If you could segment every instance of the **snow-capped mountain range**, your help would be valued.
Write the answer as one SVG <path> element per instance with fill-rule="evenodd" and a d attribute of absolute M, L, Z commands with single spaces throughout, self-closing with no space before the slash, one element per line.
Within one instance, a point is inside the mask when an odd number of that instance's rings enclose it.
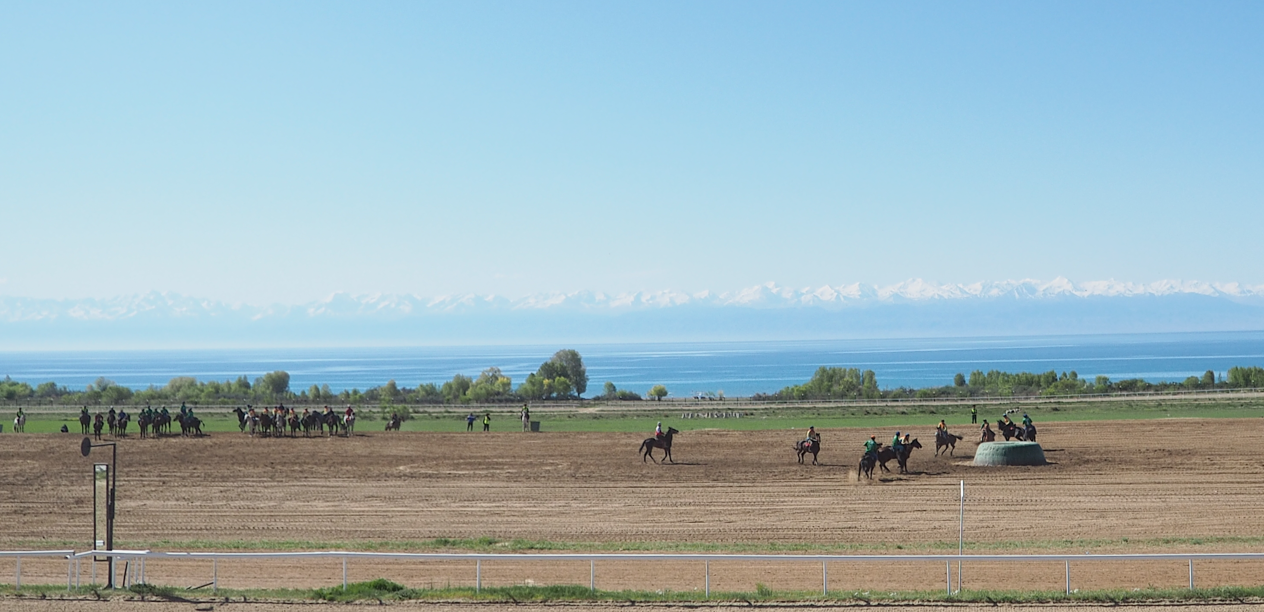
<path fill-rule="evenodd" d="M 469 294 L 428 297 L 404 294 L 337 294 L 306 304 L 241 305 L 162 292 L 102 299 L 46 299 L 0 297 L 0 350 L 312 346 L 645 342 L 1036 335 L 1264 330 L 1264 286 L 1170 280 L 1145 284 L 1111 281 L 1075 283 L 1060 277 L 1049 282 L 1032 280 L 943 284 L 916 279 L 885 286 L 850 284 L 795 288 L 768 283 L 734 291 L 689 293 L 669 290 L 610 294 L 598 292 L 545 293 L 516 298 Z"/>
<path fill-rule="evenodd" d="M 113 298 L 56 300 L 0 296 L 0 323 L 57 320 L 106 321 L 153 317 L 180 319 L 209 317 L 260 320 L 275 318 L 314 318 L 371 316 L 393 318 L 432 314 L 497 311 L 543 311 L 552 310 L 621 311 L 670 308 L 683 306 L 764 308 L 835 307 L 868 304 L 962 300 L 1028 300 L 1155 297 L 1193 295 L 1247 302 L 1264 302 L 1264 286 L 1194 281 L 1123 282 L 1111 280 L 1076 283 L 1060 277 L 1051 281 L 1017 280 L 965 284 L 928 282 L 919 278 L 884 286 L 858 283 L 797 288 L 780 286 L 771 282 L 734 291 L 688 293 L 674 290 L 646 291 L 612 294 L 585 291 L 544 293 L 515 298 L 492 295 L 461 294 L 426 297 L 408 294 L 377 294 L 355 295 L 340 292 L 315 302 L 297 305 L 236 305 L 161 291 Z"/>

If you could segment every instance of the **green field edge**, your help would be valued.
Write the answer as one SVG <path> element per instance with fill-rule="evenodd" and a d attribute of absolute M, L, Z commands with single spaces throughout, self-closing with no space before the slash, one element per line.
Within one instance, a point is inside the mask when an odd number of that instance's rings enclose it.
<path fill-rule="evenodd" d="M 258 551 L 263 552 L 337 551 L 358 552 L 559 552 L 734 553 L 752 554 L 805 553 L 882 553 L 953 552 L 959 548 L 956 540 L 903 544 L 882 542 L 866 543 L 602 542 L 571 542 L 484 537 L 480 538 L 439 538 L 427 540 L 370 540 L 336 541 L 282 540 L 121 540 L 115 545 L 118 550 L 152 550 L 226 552 Z M 1264 536 L 1206 536 L 1146 538 L 965 541 L 964 550 L 972 552 L 1086 551 L 1095 549 L 1164 550 L 1205 546 L 1258 546 L 1264 543 Z M 35 550 L 81 549 L 82 541 L 45 540 L 9 540 L 5 547 Z"/>
<path fill-rule="evenodd" d="M 969 405 L 911 405 L 907 406 L 742 408 L 729 413 L 729 418 L 681 418 L 687 414 L 699 414 L 698 409 L 690 407 L 656 407 L 630 412 L 600 412 L 558 411 L 538 414 L 542 432 L 652 432 L 656 421 L 668 422 L 682 432 L 706 429 L 745 431 L 806 429 L 809 424 L 819 429 L 838 428 L 873 428 L 931 426 L 943 419 L 957 432 L 969 435 L 976 426 L 970 424 Z M 1032 415 L 1038 424 L 1048 422 L 1096 422 L 1118 420 L 1254 418 L 1264 417 L 1264 398 L 1184 399 L 1166 400 L 1088 401 L 1058 405 L 1026 404 L 1019 401 L 979 406 L 978 420 L 994 421 L 1006 410 L 1017 408 Z M 466 432 L 465 411 L 438 411 L 415 414 L 402 424 L 402 431 L 441 433 Z M 71 435 L 80 435 L 75 413 L 45 414 L 28 414 L 26 433 L 55 434 L 65 424 Z M 235 418 L 227 413 L 203 412 L 205 433 L 242 435 Z M 363 420 L 357 428 L 356 436 L 383 434 L 384 421 L 366 418 L 373 414 L 366 409 Z M 490 426 L 492 432 L 521 432 L 521 425 L 515 418 L 497 415 Z M 134 424 L 126 438 L 138 441 L 139 433 Z M 737 412 L 742 412 L 743 418 L 731 418 Z M 11 431 L 5 423 L 4 436 Z"/>
<path fill-rule="evenodd" d="M 1264 586 L 1243 587 L 1115 589 L 1086 591 L 988 590 L 964 590 L 951 594 L 946 591 L 844 591 L 825 593 L 802 591 L 777 591 L 758 584 L 753 592 L 731 591 L 706 593 L 701 590 L 593 590 L 581 585 L 536 586 L 411 588 L 384 579 L 313 589 L 219 589 L 213 594 L 207 588 L 191 589 L 145 584 L 112 591 L 99 586 L 73 588 L 57 585 L 24 585 L 19 589 L 0 583 L 0 599 L 40 598 L 117 599 L 194 603 L 239 602 L 295 602 L 299 601 L 368 602 L 446 601 L 492 603 L 590 602 L 595 603 L 824 603 L 973 603 L 1006 604 L 1083 603 L 1122 604 L 1169 602 L 1231 603 L 1254 604 L 1264 602 Z"/>

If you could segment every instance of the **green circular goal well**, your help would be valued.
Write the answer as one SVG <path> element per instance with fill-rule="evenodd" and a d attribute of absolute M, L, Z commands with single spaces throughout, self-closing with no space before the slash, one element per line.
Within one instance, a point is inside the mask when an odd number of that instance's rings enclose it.
<path fill-rule="evenodd" d="M 1043 465 L 1047 464 L 1043 450 L 1037 442 L 1016 442 L 987 442 L 980 444 L 975 454 L 973 464 L 977 466 L 1020 466 Z"/>

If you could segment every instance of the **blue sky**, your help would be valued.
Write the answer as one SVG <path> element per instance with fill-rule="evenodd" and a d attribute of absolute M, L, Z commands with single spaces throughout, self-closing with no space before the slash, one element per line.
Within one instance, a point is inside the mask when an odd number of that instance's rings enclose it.
<path fill-rule="evenodd" d="M 1264 4 L 1235 2 L 751 3 L 747 2 L 9 3 L 0 8 L 0 188 L 6 230 L 0 244 L 0 295 L 96 298 L 158 289 L 238 302 L 303 302 L 337 291 L 522 295 L 542 291 L 727 290 L 772 280 L 791 286 L 926 279 L 950 283 L 1025 277 L 1149 281 L 1170 278 L 1263 283 L 1264 183 Z"/>

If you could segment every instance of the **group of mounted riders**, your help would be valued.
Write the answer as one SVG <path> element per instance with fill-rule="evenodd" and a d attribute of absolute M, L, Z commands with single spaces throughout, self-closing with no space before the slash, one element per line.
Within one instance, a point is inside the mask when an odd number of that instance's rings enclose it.
<path fill-rule="evenodd" d="M 1037 433 L 1036 429 L 1029 415 L 1024 413 L 1022 418 L 1021 425 L 1014 423 L 1006 413 L 1001 419 L 997 421 L 997 427 L 1006 441 L 1013 439 L 1021 441 L 1035 441 Z M 980 442 L 994 442 L 997 434 L 991 428 L 989 422 L 985 419 L 980 429 Z"/>
<path fill-rule="evenodd" d="M 155 409 L 148 405 L 137 412 L 136 419 L 141 438 L 156 437 L 161 434 L 169 433 L 172 422 L 180 424 L 182 435 L 202 435 L 201 427 L 202 421 L 193 415 L 193 409 L 182 403 L 178 413 L 172 415 L 165 406 Z M 98 441 L 107 427 L 109 435 L 117 437 L 126 435 L 132 416 L 121 408 L 117 410 L 112 406 L 106 414 L 99 411 L 91 415 L 85 405 L 81 410 L 78 418 L 82 434 L 89 435 L 89 428 Z"/>
<path fill-rule="evenodd" d="M 889 446 L 884 447 L 874 434 L 864 443 L 864 450 L 859 466 L 859 473 L 871 479 L 876 466 L 887 472 L 886 463 L 892 459 L 896 460 L 902 473 L 907 473 L 907 461 L 913 449 L 921 448 L 921 444 L 909 434 L 896 431 Z M 1030 416 L 1024 412 L 1021 425 L 1014 423 L 1006 412 L 996 425 L 1006 440 L 1035 441 L 1036 429 Z M 803 463 L 806 453 L 813 456 L 812 463 L 816 466 L 821 440 L 813 425 L 808 430 L 806 437 L 796 443 L 794 448 L 798 456 L 799 463 Z M 936 457 L 945 450 L 951 454 L 955 449 L 955 444 L 964 437 L 950 433 L 945 421 L 941 419 L 936 428 Z M 995 441 L 996 434 L 985 419 L 980 429 L 979 443 Z M 978 413 L 972 409 L 972 419 Z"/>
<path fill-rule="evenodd" d="M 295 408 L 278 405 L 272 408 L 265 407 L 257 408 L 247 404 L 246 410 L 237 406 L 233 411 L 239 419 L 239 430 L 253 435 L 280 437 L 287 433 L 294 438 L 300 431 L 309 438 L 314 431 L 323 436 L 327 430 L 330 437 L 341 434 L 349 437 L 354 434 L 354 428 L 356 417 L 354 408 L 348 405 L 342 413 L 336 412 L 329 406 L 325 406 L 323 412 L 303 409 L 301 415 Z M 399 418 L 395 415 L 392 422 Z"/>

